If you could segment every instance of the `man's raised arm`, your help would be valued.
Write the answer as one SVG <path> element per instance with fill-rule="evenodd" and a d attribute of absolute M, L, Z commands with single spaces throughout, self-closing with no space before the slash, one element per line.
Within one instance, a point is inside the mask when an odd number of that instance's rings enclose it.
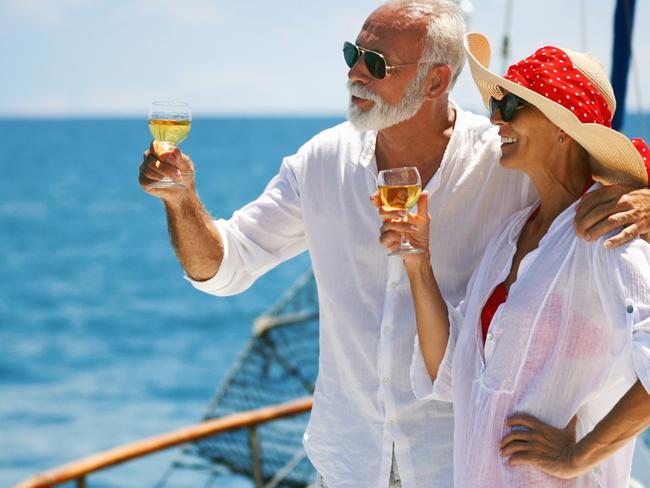
<path fill-rule="evenodd" d="M 144 160 L 140 167 L 139 182 L 146 192 L 161 199 L 166 209 L 170 238 L 178 259 L 188 276 L 196 281 L 205 281 L 217 274 L 223 258 L 223 241 L 210 216 L 203 206 L 195 190 L 195 173 L 192 161 L 178 150 L 157 155 L 154 142 L 150 149 L 144 153 Z M 159 181 L 164 177 L 168 177 L 179 183 L 184 184 L 185 188 L 174 187 L 170 188 L 153 188 L 153 184 Z"/>

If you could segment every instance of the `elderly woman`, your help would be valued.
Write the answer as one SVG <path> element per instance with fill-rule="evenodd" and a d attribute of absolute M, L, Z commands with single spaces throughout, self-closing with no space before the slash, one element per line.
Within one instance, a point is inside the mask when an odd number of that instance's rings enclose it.
<path fill-rule="evenodd" d="M 578 238 L 572 225 L 580 195 L 606 183 L 648 184 L 643 158 L 650 152 L 642 140 L 631 141 L 609 128 L 615 107 L 613 92 L 601 65 L 589 55 L 547 46 L 511 67 L 503 78 L 488 71 L 490 46 L 483 36 L 475 33 L 465 36 L 472 74 L 502 138 L 502 166 L 527 173 L 539 191 L 540 201 L 512 217 L 491 242 L 468 287 L 466 298 L 458 309 L 447 307 L 439 292 L 427 252 L 403 256 L 415 304 L 418 333 L 410 376 L 417 397 L 453 400 L 455 417 L 454 476 L 456 487 L 628 487 L 635 436 L 649 424 L 650 409 L 650 245 L 639 239 L 613 250 L 604 245 L 608 235 L 590 243 Z M 425 194 L 418 203 L 418 214 L 407 223 L 392 221 L 390 212 L 383 212 L 382 243 L 391 250 L 398 245 L 397 233 L 407 233 L 413 242 L 428 251 L 429 219 Z"/>

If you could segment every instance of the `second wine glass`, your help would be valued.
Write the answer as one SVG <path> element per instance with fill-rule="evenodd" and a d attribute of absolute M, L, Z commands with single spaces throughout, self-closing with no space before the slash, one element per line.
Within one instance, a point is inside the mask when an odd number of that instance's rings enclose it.
<path fill-rule="evenodd" d="M 400 221 L 407 222 L 410 210 L 416 205 L 421 193 L 421 181 L 419 173 L 416 167 L 404 167 L 380 171 L 378 175 L 378 189 L 382 207 L 386 210 L 399 210 L 401 213 Z M 423 250 L 415 247 L 410 243 L 407 235 L 402 233 L 400 246 L 388 255 L 401 255 L 421 253 Z"/>

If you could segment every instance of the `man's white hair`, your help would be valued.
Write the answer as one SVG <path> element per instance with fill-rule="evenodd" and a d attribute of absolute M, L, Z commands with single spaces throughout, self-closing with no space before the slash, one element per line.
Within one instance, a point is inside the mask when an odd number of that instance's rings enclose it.
<path fill-rule="evenodd" d="M 423 42 L 423 49 L 420 62 L 429 64 L 422 67 L 427 70 L 434 64 L 446 64 L 451 67 L 452 77 L 449 89 L 453 87 L 463 67 L 465 60 L 465 52 L 463 44 L 463 37 L 466 31 L 466 23 L 463 11 L 457 3 L 447 0 L 388 0 L 383 5 L 399 9 L 416 10 L 427 17 L 427 34 Z"/>

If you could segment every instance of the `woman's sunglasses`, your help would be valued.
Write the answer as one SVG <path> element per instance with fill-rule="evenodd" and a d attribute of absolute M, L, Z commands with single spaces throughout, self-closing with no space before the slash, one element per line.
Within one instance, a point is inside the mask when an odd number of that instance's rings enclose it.
<path fill-rule="evenodd" d="M 377 79 L 383 79 L 395 69 L 402 67 L 418 65 L 423 63 L 413 63 L 397 65 L 388 65 L 383 55 L 380 53 L 368 50 L 357 46 L 349 42 L 345 42 L 343 46 L 343 53 L 347 65 L 351 69 L 357 62 L 359 57 L 363 57 L 364 62 L 366 67 L 372 76 Z"/>
<path fill-rule="evenodd" d="M 498 100 L 493 97 L 490 97 L 490 118 L 499 110 L 500 111 L 501 119 L 505 122 L 510 122 L 514 117 L 516 111 L 528 105 L 528 102 L 513 94 L 510 93 L 505 95 L 502 99 Z"/>

